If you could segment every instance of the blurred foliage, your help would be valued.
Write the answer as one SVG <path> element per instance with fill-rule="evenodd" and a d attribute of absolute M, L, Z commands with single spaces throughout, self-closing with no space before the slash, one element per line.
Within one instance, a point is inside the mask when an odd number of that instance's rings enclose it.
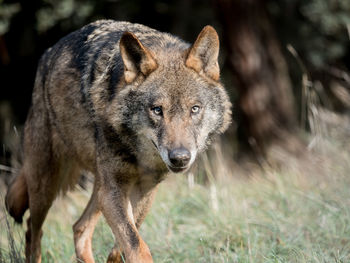
<path fill-rule="evenodd" d="M 302 56 L 306 63 L 314 69 L 318 70 L 330 64 L 342 62 L 345 64 L 350 62 L 344 60 L 344 57 L 348 55 L 350 44 L 350 1 L 346 0 L 310 0 L 306 1 L 300 0 L 287 0 L 275 1 L 269 1 L 269 10 L 277 28 L 279 37 L 285 44 L 290 43 Z"/>
<path fill-rule="evenodd" d="M 64 26 L 66 30 L 68 30 L 76 25 L 82 24 L 86 21 L 87 17 L 91 15 L 93 11 L 94 3 L 91 1 L 86 1 L 64 0 L 59 1 L 53 0 L 43 0 L 43 6 L 36 12 L 37 24 L 37 30 L 40 32 L 44 32 L 48 30 L 57 24 L 63 21 L 68 18 L 72 18 L 72 23 L 65 23 Z"/>
<path fill-rule="evenodd" d="M 162 31 L 170 32 L 192 43 L 204 25 L 211 24 L 222 34 L 222 27 L 216 6 L 217 0 L 151 0 L 147 1 L 137 0 L 130 1 L 122 0 L 0 0 L 0 73 L 2 81 L 2 90 L 0 100 L 10 101 L 14 114 L 20 122 L 24 122 L 30 103 L 37 63 L 44 50 L 53 45 L 62 37 L 90 22 L 100 19 L 126 20 L 131 22 L 144 24 Z M 284 48 L 290 43 L 298 53 L 309 72 L 317 71 L 326 72 L 330 64 L 347 72 L 350 67 L 350 0 L 267 0 L 266 3 L 272 23 L 276 32 L 276 36 Z M 225 47 L 222 43 L 220 52 L 224 84 L 232 87 L 232 77 L 227 63 Z M 296 88 L 300 88 L 300 67 L 293 65 L 294 57 L 292 62 L 288 61 L 292 78 Z M 232 97 L 236 96 L 234 89 L 228 89 Z"/>
<path fill-rule="evenodd" d="M 6 33 L 8 30 L 10 23 L 11 17 L 15 14 L 20 11 L 20 5 L 19 3 L 5 4 L 4 5 L 3 0 L 0 0 L 0 36 Z"/>
<path fill-rule="evenodd" d="M 34 28 L 39 35 L 47 33 L 58 27 L 63 35 L 91 21 L 101 18 L 109 18 L 119 20 L 128 20 L 134 22 L 146 23 L 159 29 L 176 33 L 182 37 L 186 36 L 195 35 L 194 31 L 209 23 L 218 25 L 213 3 L 216 1 L 185 0 L 177 1 L 151 0 L 146 2 L 139 0 L 132 1 L 114 0 L 90 0 L 86 1 L 78 0 L 36 0 L 31 8 L 34 10 L 35 20 Z M 324 67 L 327 63 L 341 60 L 349 51 L 350 21 L 350 1 L 346 0 L 271 0 L 267 2 L 271 17 L 275 24 L 279 38 L 285 43 L 291 43 L 295 49 L 299 52 L 309 65 L 317 69 Z M 24 0 L 0 0 L 0 35 L 4 35 L 9 29 L 12 17 L 21 12 L 25 12 L 23 6 Z"/>

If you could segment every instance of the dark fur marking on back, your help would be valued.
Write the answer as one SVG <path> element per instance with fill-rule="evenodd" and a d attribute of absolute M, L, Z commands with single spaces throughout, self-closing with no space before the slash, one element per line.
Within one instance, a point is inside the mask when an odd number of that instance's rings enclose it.
<path fill-rule="evenodd" d="M 56 113 L 53 108 L 52 104 L 51 95 L 46 84 L 47 79 L 50 82 L 51 75 L 49 74 L 50 70 L 60 54 L 61 49 L 65 45 L 67 36 L 58 42 L 51 50 L 47 50 L 42 57 L 40 62 L 40 66 L 42 66 L 42 91 L 44 96 L 45 106 L 46 110 L 47 110 L 46 114 L 48 115 L 48 120 L 50 124 L 56 128 L 56 131 L 59 135 L 62 141 L 66 146 L 70 145 L 57 123 L 57 117 Z"/>
<path fill-rule="evenodd" d="M 165 48 L 169 49 L 173 49 L 177 47 L 178 47 L 178 43 L 176 42 L 167 42 L 165 46 Z"/>
<path fill-rule="evenodd" d="M 122 62 L 120 54 L 116 54 L 113 59 L 114 63 L 112 68 L 110 71 L 109 75 L 108 96 L 108 100 L 109 102 L 112 101 L 116 93 L 116 87 L 123 75 L 123 62 Z"/>
<path fill-rule="evenodd" d="M 73 65 L 72 66 L 77 68 L 80 72 L 82 77 L 85 73 L 85 71 L 87 67 L 89 49 L 92 47 L 85 42 L 88 38 L 88 36 L 98 27 L 95 25 L 91 24 L 84 27 L 80 30 L 74 32 L 67 36 L 67 38 L 69 38 L 74 39 L 72 47 L 73 55 L 73 57 L 72 61 Z M 89 100 L 89 95 L 86 89 L 87 89 L 82 79 L 80 81 L 80 92 L 82 95 L 82 102 L 83 104 Z"/>
<path fill-rule="evenodd" d="M 89 80 L 88 82 L 90 88 L 91 86 L 95 80 L 95 74 L 96 66 L 96 62 L 100 55 L 104 46 L 102 46 L 102 48 L 96 50 L 94 54 L 91 63 L 90 61 L 91 65 L 91 66 L 89 74 Z"/>
<path fill-rule="evenodd" d="M 39 61 L 39 66 L 41 66 L 41 78 L 42 84 L 41 82 L 43 89 L 45 86 L 46 80 L 48 72 L 49 72 L 48 61 L 48 51 L 46 51 L 41 58 L 40 63 Z"/>

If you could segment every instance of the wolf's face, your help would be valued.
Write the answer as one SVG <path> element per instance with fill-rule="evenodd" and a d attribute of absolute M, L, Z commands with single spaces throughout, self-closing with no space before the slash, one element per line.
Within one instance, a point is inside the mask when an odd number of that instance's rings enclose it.
<path fill-rule="evenodd" d="M 221 132 L 227 125 L 225 118 L 228 104 L 228 99 L 224 90 L 220 84 L 206 80 L 188 68 L 183 63 L 174 68 L 164 67 L 160 67 L 156 70 L 141 84 L 137 87 L 131 89 L 127 96 L 128 105 L 125 109 L 129 114 L 133 111 L 131 123 L 132 129 L 147 137 L 157 149 L 164 162 L 171 171 L 178 172 L 185 170 L 192 164 L 196 157 L 197 153 L 205 149 L 210 139 L 211 135 Z"/>
<path fill-rule="evenodd" d="M 219 71 L 217 62 L 218 50 L 218 40 L 215 30 L 207 26 L 201 33 L 192 48 L 182 53 L 160 52 L 155 55 L 145 49 L 139 41 L 131 35 L 124 35 L 121 41 L 121 52 L 125 67 L 125 77 L 127 84 L 125 88 L 119 95 L 123 104 L 119 107 L 122 109 L 125 123 L 131 130 L 136 131 L 139 137 L 143 137 L 150 143 L 151 147 L 155 148 L 168 169 L 174 172 L 182 172 L 189 168 L 196 158 L 197 153 L 205 149 L 212 135 L 223 132 L 230 122 L 231 105 L 224 89 L 219 81 Z M 140 56 L 133 54 L 138 47 L 142 51 Z M 134 55 L 140 63 L 135 66 L 132 61 Z M 144 72 L 140 78 L 135 70 Z M 135 39 L 136 46 L 130 49 Z M 140 149 L 147 146 L 139 145 Z"/>

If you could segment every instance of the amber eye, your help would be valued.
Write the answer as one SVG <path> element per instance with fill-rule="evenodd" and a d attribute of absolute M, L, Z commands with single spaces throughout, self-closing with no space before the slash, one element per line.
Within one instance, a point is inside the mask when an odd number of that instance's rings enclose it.
<path fill-rule="evenodd" d="M 196 105 L 191 108 L 191 112 L 194 114 L 198 113 L 200 110 L 200 106 Z"/>
<path fill-rule="evenodd" d="M 163 112 L 162 111 L 162 107 L 158 106 L 156 107 L 152 107 L 151 110 L 155 115 L 157 115 L 161 116 Z"/>

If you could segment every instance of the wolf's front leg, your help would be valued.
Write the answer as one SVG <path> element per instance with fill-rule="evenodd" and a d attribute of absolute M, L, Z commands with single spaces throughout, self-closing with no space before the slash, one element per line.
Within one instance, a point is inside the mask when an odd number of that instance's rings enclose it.
<path fill-rule="evenodd" d="M 92 250 L 92 238 L 95 226 L 101 213 L 98 206 L 97 193 L 97 187 L 95 182 L 93 192 L 88 204 L 79 220 L 75 223 L 73 227 L 75 248 L 78 262 L 91 263 L 95 262 L 93 257 Z"/>
<path fill-rule="evenodd" d="M 107 186 L 103 186 L 99 189 L 98 196 L 103 215 L 105 216 L 107 222 L 111 228 L 119 245 L 125 256 L 127 263 L 152 263 L 153 261 L 148 247 L 139 234 L 135 222 L 131 202 L 128 193 L 128 187 L 110 184 Z"/>

